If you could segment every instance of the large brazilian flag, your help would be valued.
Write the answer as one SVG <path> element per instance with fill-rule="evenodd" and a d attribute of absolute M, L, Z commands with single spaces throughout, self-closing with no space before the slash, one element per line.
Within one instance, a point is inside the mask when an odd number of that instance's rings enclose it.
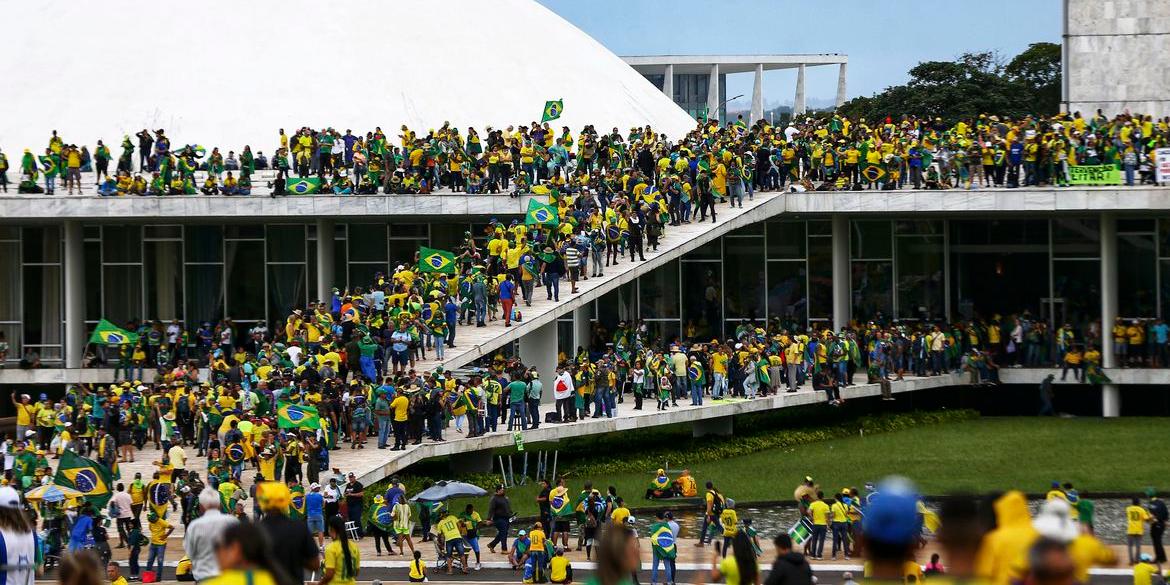
<path fill-rule="evenodd" d="M 315 194 L 321 191 L 322 180 L 318 177 L 308 177 L 304 178 L 289 178 L 286 182 L 286 188 L 289 193 L 300 195 Z"/>
<path fill-rule="evenodd" d="M 116 345 L 133 344 L 138 341 L 138 335 L 118 327 L 105 319 L 101 319 L 91 335 L 89 339 L 89 343 L 108 345 Z"/>
<path fill-rule="evenodd" d="M 297 404 L 286 402 L 280 402 L 277 409 L 278 415 L 278 428 L 284 429 L 293 428 L 302 429 L 306 428 L 311 429 L 321 429 L 321 422 L 317 408 L 310 406 Z"/>
<path fill-rule="evenodd" d="M 547 100 L 543 110 L 542 119 L 542 123 L 557 119 L 560 117 L 563 112 L 563 100 Z"/>
<path fill-rule="evenodd" d="M 85 494 L 86 499 L 103 508 L 112 496 L 111 484 L 112 474 L 107 467 L 96 461 L 82 457 L 73 452 L 68 450 L 63 453 L 54 482 L 59 485 L 73 488 Z"/>
<path fill-rule="evenodd" d="M 668 524 L 660 522 L 655 524 L 650 527 L 650 540 L 654 551 L 659 558 L 673 559 L 677 556 L 677 551 L 675 538 Z"/>
<path fill-rule="evenodd" d="M 419 271 L 423 273 L 438 273 L 455 274 L 456 268 L 455 257 L 453 253 L 443 250 L 424 247 L 420 247 L 419 258 Z"/>
<path fill-rule="evenodd" d="M 555 226 L 559 225 L 559 217 L 557 208 L 551 205 L 539 203 L 535 198 L 530 199 L 525 219 L 525 225 L 546 225 Z"/>

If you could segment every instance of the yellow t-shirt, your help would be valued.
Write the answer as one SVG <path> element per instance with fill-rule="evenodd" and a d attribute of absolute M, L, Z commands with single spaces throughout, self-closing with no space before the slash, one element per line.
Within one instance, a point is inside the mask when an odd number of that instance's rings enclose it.
<path fill-rule="evenodd" d="M 453 515 L 449 515 L 440 520 L 436 527 L 438 531 L 442 534 L 445 540 L 450 540 L 463 538 L 459 528 L 459 520 Z"/>
<path fill-rule="evenodd" d="M 546 537 L 543 530 L 535 529 L 529 532 L 530 547 L 529 550 L 538 551 L 543 551 L 545 547 L 545 541 Z"/>
<path fill-rule="evenodd" d="M 32 423 L 39 407 L 39 403 L 30 403 L 29 405 L 21 404 L 17 406 L 17 424 L 21 426 L 31 426 Z M 17 439 L 23 439 L 23 436 Z"/>
<path fill-rule="evenodd" d="M 325 569 L 334 569 L 334 576 L 331 582 L 340 585 L 351 585 L 355 583 L 360 564 L 360 549 L 352 542 L 347 542 L 352 559 L 352 572 L 346 567 L 341 540 L 335 540 L 325 547 Z"/>
<path fill-rule="evenodd" d="M 390 407 L 393 412 L 393 420 L 396 422 L 405 422 L 408 418 L 408 413 L 409 401 L 404 395 L 399 395 L 391 402 Z"/>
<path fill-rule="evenodd" d="M 723 529 L 723 533 L 724 537 L 734 537 L 738 531 L 738 519 L 735 510 L 729 508 L 725 508 L 720 515 L 719 522 Z"/>
<path fill-rule="evenodd" d="M 835 502 L 830 506 L 831 518 L 833 523 L 843 523 L 848 521 L 848 507 L 844 504 L 840 502 Z"/>
<path fill-rule="evenodd" d="M 711 356 L 712 372 L 714 374 L 727 374 L 727 363 L 728 359 L 727 355 L 721 352 L 717 352 Z"/>
<path fill-rule="evenodd" d="M 243 571 L 245 570 L 227 570 L 222 572 L 217 576 L 206 581 L 204 585 L 276 585 L 276 581 L 271 574 L 263 570 Z"/>
<path fill-rule="evenodd" d="M 155 521 L 149 523 L 149 527 L 151 535 L 150 542 L 153 545 L 163 545 L 167 543 L 167 531 L 172 525 L 165 520 L 160 518 Z"/>
<path fill-rule="evenodd" d="M 1150 519 L 1150 515 L 1146 509 L 1137 505 L 1127 506 L 1125 510 L 1127 525 L 1127 535 L 1141 535 L 1144 533 L 1145 523 Z"/>
<path fill-rule="evenodd" d="M 815 525 L 827 525 L 830 511 L 829 505 L 823 501 L 818 500 L 809 505 L 809 511 Z"/>
<path fill-rule="evenodd" d="M 1157 566 L 1151 563 L 1145 562 L 1140 562 L 1133 567 L 1133 585 L 1152 585 L 1153 581 L 1152 576 L 1158 572 Z"/>
<path fill-rule="evenodd" d="M 409 578 L 416 582 L 422 580 L 426 575 L 426 563 L 421 559 L 416 560 L 411 560 L 409 567 Z"/>
<path fill-rule="evenodd" d="M 624 506 L 615 509 L 611 515 L 611 521 L 616 526 L 622 526 L 630 515 L 630 510 Z"/>

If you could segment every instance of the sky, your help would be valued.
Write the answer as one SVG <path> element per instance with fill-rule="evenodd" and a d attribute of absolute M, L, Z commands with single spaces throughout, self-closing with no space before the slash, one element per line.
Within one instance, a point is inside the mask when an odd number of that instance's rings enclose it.
<path fill-rule="evenodd" d="M 843 53 L 849 56 L 847 96 L 872 95 L 889 86 L 907 82 L 907 71 L 921 61 L 952 59 L 965 52 L 997 51 L 1009 58 L 1036 42 L 1060 42 L 1062 30 L 1062 0 L 591 0 L 537 0 L 620 55 L 790 53 Z M 835 98 L 838 72 L 836 65 L 807 68 L 806 93 L 809 106 L 830 105 Z M 792 103 L 795 90 L 796 70 L 765 72 L 764 97 L 768 106 Z M 744 98 L 728 106 L 749 107 L 754 76 L 749 73 L 728 76 L 727 97 L 744 94 Z"/>

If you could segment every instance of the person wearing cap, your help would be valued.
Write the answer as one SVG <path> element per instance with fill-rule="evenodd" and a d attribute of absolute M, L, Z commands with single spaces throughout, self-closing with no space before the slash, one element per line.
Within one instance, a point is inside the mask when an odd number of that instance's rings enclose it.
<path fill-rule="evenodd" d="M 288 513 L 292 495 L 287 485 L 279 482 L 262 482 L 257 487 L 257 496 L 263 516 L 258 524 L 268 538 L 269 553 L 286 574 L 297 582 L 304 581 L 304 571 L 316 571 L 321 565 L 320 550 L 305 522 L 290 519 Z"/>
<path fill-rule="evenodd" d="M 22 505 L 20 494 L 13 487 L 3 486 L 0 490 L 0 552 L 5 560 L 2 574 L 6 583 L 19 584 L 23 583 L 32 584 L 36 576 L 37 567 L 36 563 L 38 542 L 35 535 L 35 522 L 31 522 Z"/>
<path fill-rule="evenodd" d="M 305 497 L 305 513 L 308 529 L 316 539 L 319 547 L 324 548 L 325 517 L 324 514 L 324 497 L 321 491 L 321 487 L 319 483 L 313 482 L 309 487 L 309 492 Z"/>

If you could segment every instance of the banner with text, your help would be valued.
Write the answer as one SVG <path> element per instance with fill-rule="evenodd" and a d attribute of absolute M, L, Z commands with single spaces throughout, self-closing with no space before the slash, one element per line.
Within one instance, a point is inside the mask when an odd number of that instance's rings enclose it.
<path fill-rule="evenodd" d="M 1155 154 L 1155 167 L 1156 175 L 1155 180 L 1159 183 L 1165 183 L 1170 182 L 1170 148 L 1164 147 L 1156 149 Z"/>
<path fill-rule="evenodd" d="M 1095 165 L 1091 166 L 1069 166 L 1070 178 L 1071 185 L 1120 185 L 1122 182 L 1120 171 L 1113 165 Z"/>

